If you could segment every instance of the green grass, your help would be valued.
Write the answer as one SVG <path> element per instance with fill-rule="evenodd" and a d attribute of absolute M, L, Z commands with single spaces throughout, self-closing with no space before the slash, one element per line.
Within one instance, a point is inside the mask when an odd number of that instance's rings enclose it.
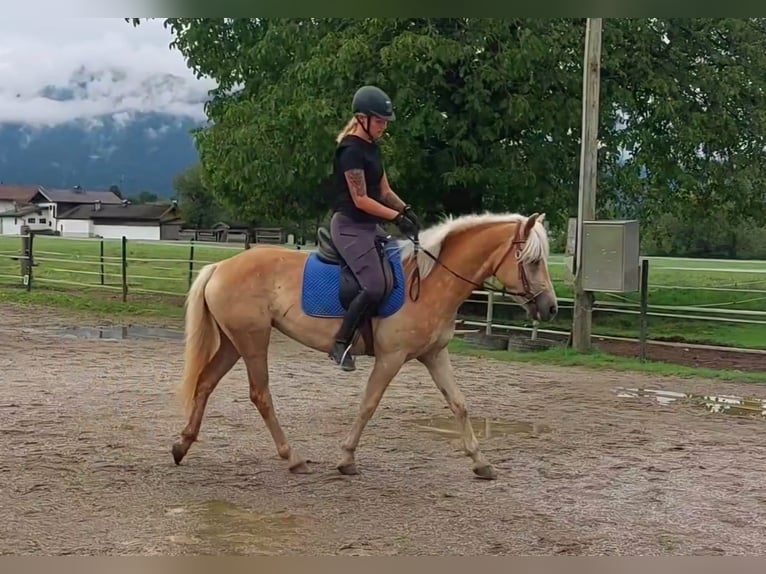
<path fill-rule="evenodd" d="M 682 317 L 648 316 L 649 337 L 654 339 L 753 348 L 766 348 L 766 316 L 716 313 L 709 310 L 714 308 L 736 311 L 751 311 L 766 312 L 766 261 L 734 261 L 649 257 L 649 287 L 648 300 L 650 312 L 686 316 Z M 593 321 L 593 333 L 603 335 L 637 337 L 639 330 L 639 315 L 596 310 Z M 558 297 L 562 299 L 573 299 L 573 288 L 567 280 L 563 255 L 551 255 L 550 271 Z M 612 293 L 598 292 L 596 296 L 596 304 L 614 309 L 625 303 L 639 304 L 639 293 Z M 569 331 L 571 327 L 571 302 L 562 303 L 560 318 L 545 327 Z M 710 317 L 759 321 L 763 324 L 701 320 L 687 317 Z M 502 307 L 496 309 L 497 323 L 522 324 L 521 320 L 502 320 Z M 699 307 L 698 309 L 670 310 L 661 307 Z M 637 311 L 637 306 L 627 309 Z"/>
<path fill-rule="evenodd" d="M 46 289 L 57 286 L 78 289 L 84 287 L 97 288 L 105 293 L 120 296 L 122 292 L 121 240 L 104 240 L 103 273 L 101 268 L 100 241 L 92 239 L 83 240 L 46 236 L 36 236 L 34 240 L 34 257 L 38 265 L 33 270 L 33 290 Z M 173 242 L 127 241 L 127 279 L 129 296 L 135 294 L 176 297 L 183 297 L 189 285 L 189 261 L 192 249 L 188 242 Z M 20 238 L 0 237 L 0 286 L 20 285 L 19 262 L 11 260 L 8 255 L 18 255 L 20 251 Z M 204 264 L 221 260 L 242 251 L 245 246 L 236 244 L 216 245 L 195 244 L 193 276 Z"/>
<path fill-rule="evenodd" d="M 0 236 L 0 300 L 39 303 L 112 316 L 175 319 L 181 317 L 183 300 L 189 285 L 190 243 L 181 242 L 127 241 L 127 266 L 128 289 L 127 302 L 122 301 L 121 240 L 104 240 L 103 285 L 102 281 L 99 239 L 82 240 L 45 236 L 34 237 L 34 250 L 38 266 L 34 268 L 31 293 L 21 285 L 19 261 L 11 259 L 20 253 L 20 238 Z M 702 307 L 698 310 L 673 313 L 702 316 L 714 315 L 704 307 L 744 310 L 766 311 L 766 262 L 693 260 L 669 258 L 650 258 L 650 310 L 659 311 L 658 306 Z M 757 348 L 766 348 L 766 317 L 749 317 L 765 324 L 702 321 L 684 318 L 649 317 L 649 338 Z M 638 333 L 639 317 L 635 314 L 595 312 L 593 334 L 635 337 Z M 221 245 L 195 244 L 193 276 L 206 263 L 222 260 L 243 250 L 242 244 Z M 561 255 L 552 255 L 550 268 L 558 296 L 565 299 L 572 297 L 572 290 L 565 278 L 566 269 Z M 638 303 L 638 293 L 620 294 L 596 293 L 597 304 Z M 498 304 L 495 311 L 496 322 L 520 325 L 525 323 L 522 318 L 509 316 L 507 311 L 518 308 Z M 549 327 L 565 330 L 571 328 L 571 304 L 563 303 L 561 317 Z M 756 290 L 756 293 L 718 290 L 723 288 Z M 484 307 L 476 311 L 478 320 L 483 320 Z"/>

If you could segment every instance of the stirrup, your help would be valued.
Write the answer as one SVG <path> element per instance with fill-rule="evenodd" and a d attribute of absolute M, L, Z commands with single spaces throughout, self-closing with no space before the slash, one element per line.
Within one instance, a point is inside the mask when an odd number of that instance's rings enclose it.
<path fill-rule="evenodd" d="M 347 345 L 340 357 L 337 357 L 338 346 L 342 344 L 338 342 L 334 342 L 333 348 L 330 355 L 341 368 L 345 371 L 355 371 L 355 362 L 351 352 L 353 341 Z"/>

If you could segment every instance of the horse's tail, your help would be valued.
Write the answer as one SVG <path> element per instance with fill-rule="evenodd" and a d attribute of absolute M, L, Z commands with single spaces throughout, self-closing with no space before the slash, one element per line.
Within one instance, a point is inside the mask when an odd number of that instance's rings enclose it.
<path fill-rule="evenodd" d="M 195 393 L 201 372 L 209 362 L 217 351 L 220 344 L 220 334 L 218 326 L 205 301 L 205 288 L 218 264 L 213 263 L 207 265 L 202 268 L 190 288 L 185 303 L 185 342 L 183 379 L 179 390 L 179 394 L 188 416 L 193 406 Z"/>

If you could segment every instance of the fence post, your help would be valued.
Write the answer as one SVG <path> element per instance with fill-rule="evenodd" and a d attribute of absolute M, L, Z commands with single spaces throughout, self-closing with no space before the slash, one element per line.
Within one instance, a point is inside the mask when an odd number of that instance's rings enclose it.
<path fill-rule="evenodd" d="M 34 256 L 34 238 L 35 234 L 30 229 L 29 240 L 29 260 L 28 275 L 27 292 L 31 291 L 32 287 L 33 280 Z"/>
<path fill-rule="evenodd" d="M 494 314 L 494 291 L 489 291 L 487 295 L 487 309 L 486 318 L 485 335 L 492 335 L 492 326 Z"/>
<path fill-rule="evenodd" d="M 125 302 L 127 301 L 128 286 L 127 281 L 127 240 L 126 236 L 122 236 L 122 247 L 121 251 L 122 265 L 122 301 Z"/>
<path fill-rule="evenodd" d="M 646 342 L 648 331 L 648 283 L 649 261 L 645 257 L 641 262 L 640 273 L 640 306 L 639 349 L 640 360 L 645 362 L 646 356 Z"/>
<path fill-rule="evenodd" d="M 194 241 L 193 237 L 190 241 L 189 263 L 188 274 L 188 287 L 191 288 L 192 283 L 193 279 L 194 263 Z"/>
<path fill-rule="evenodd" d="M 31 229 L 27 228 L 27 233 L 21 236 L 22 244 L 21 269 L 22 277 L 22 281 L 25 286 L 27 291 L 31 291 L 33 271 L 33 240 L 34 234 Z"/>
<path fill-rule="evenodd" d="M 105 284 L 105 275 L 104 252 L 104 240 L 103 236 L 100 240 L 100 284 L 103 285 Z"/>

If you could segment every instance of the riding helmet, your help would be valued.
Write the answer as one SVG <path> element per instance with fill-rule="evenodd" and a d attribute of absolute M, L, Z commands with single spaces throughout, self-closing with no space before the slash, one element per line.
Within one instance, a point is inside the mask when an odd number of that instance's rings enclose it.
<path fill-rule="evenodd" d="M 368 115 L 375 115 L 389 121 L 395 120 L 395 112 L 394 114 L 391 98 L 382 90 L 376 86 L 366 85 L 359 88 L 354 95 L 352 102 L 352 113 L 362 113 Z"/>

